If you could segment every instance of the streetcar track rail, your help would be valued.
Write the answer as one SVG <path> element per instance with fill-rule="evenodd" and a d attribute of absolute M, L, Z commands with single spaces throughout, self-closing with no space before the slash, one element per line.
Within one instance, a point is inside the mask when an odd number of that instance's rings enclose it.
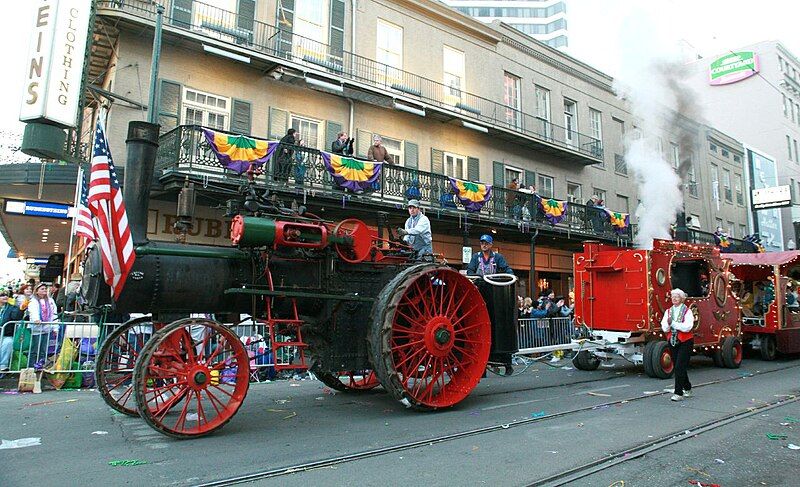
<path fill-rule="evenodd" d="M 203 483 L 195 484 L 195 487 L 220 487 L 246 483 L 329 467 L 397 452 L 444 443 L 460 439 L 508 429 L 598 409 L 603 409 L 613 406 L 664 395 L 668 392 L 660 392 L 656 394 L 644 394 L 631 397 L 518 420 L 503 424 L 496 424 L 426 439 L 397 444 L 288 466 L 275 468 Z M 661 448 L 673 443 L 666 443 L 679 433 L 672 434 L 653 440 L 632 449 L 627 449 L 580 466 L 536 481 L 529 485 L 540 486 L 544 482 L 556 482 L 548 485 L 564 485 L 563 478 L 572 475 L 581 478 L 601 470 L 594 470 L 604 463 L 619 462 L 619 457 L 627 452 L 637 453 L 636 458 L 644 455 L 659 442 L 665 442 Z M 800 400 L 800 395 L 750 408 L 746 411 L 732 414 L 689 429 L 692 433 L 684 439 L 760 412 Z M 695 384 L 693 388 L 705 387 L 797 368 L 800 364 L 763 371 L 758 371 L 739 376 L 713 380 Z M 631 453 L 623 459 L 627 460 L 635 456 Z M 722 423 L 714 427 L 712 423 Z M 680 434 L 685 434 L 685 427 Z"/>
<path fill-rule="evenodd" d="M 749 408 L 745 411 L 732 413 L 720 419 L 716 419 L 685 429 L 668 434 L 633 447 L 612 453 L 587 463 L 538 480 L 528 485 L 528 487 L 556 487 L 569 484 L 593 474 L 598 473 L 627 461 L 632 460 L 702 434 L 741 420 L 746 419 L 769 410 L 800 401 L 800 395 L 776 401 Z"/>

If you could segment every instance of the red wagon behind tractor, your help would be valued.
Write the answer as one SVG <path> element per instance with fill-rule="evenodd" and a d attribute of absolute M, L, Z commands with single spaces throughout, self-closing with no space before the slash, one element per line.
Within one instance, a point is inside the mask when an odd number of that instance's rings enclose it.
<path fill-rule="evenodd" d="M 728 261 L 722 258 L 716 246 L 654 239 L 653 250 L 623 248 L 592 242 L 585 243 L 583 252 L 574 254 L 576 326 L 582 327 L 584 338 L 573 342 L 579 351 L 573 362 L 578 369 L 595 370 L 602 360 L 620 356 L 642 366 L 649 377 L 668 378 L 673 374 L 672 356 L 661 327 L 661 319 L 670 305 L 670 290 L 680 287 L 688 296 L 686 303 L 695 316 L 694 339 L 694 352 L 710 355 L 718 366 L 738 368 L 742 359 L 739 307 L 728 282 Z"/>
<path fill-rule="evenodd" d="M 800 277 L 800 251 L 786 251 L 784 252 L 734 254 L 726 255 L 731 261 L 731 271 L 738 281 L 735 287 L 742 301 L 743 322 L 742 327 L 744 343 L 760 351 L 761 357 L 765 360 L 774 360 L 778 353 L 800 353 L 800 307 L 787 298 L 789 282 Z"/>

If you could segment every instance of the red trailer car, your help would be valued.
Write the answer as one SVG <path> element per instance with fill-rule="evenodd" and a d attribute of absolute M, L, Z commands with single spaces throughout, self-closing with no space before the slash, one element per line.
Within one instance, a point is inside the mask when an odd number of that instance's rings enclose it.
<path fill-rule="evenodd" d="M 715 246 L 674 241 L 654 240 L 653 250 L 624 248 L 592 242 L 585 242 L 583 252 L 574 254 L 576 326 L 582 328 L 585 338 L 574 342 L 575 349 L 580 350 L 573 362 L 581 370 L 593 370 L 599 366 L 600 360 L 620 356 L 643 366 L 649 377 L 669 378 L 673 372 L 672 356 L 660 324 L 665 311 L 670 305 L 670 290 L 680 288 L 688 294 L 686 303 L 695 316 L 694 352 L 714 357 L 716 365 L 737 368 L 742 360 L 742 345 L 740 339 L 740 316 L 737 302 L 728 283 L 728 261 L 723 259 Z"/>
<path fill-rule="evenodd" d="M 774 360 L 778 353 L 800 353 L 800 308 L 795 300 L 787 300 L 788 284 L 800 278 L 800 250 L 780 252 L 736 254 L 726 254 L 725 257 L 731 261 L 731 271 L 739 282 L 734 286 L 741 300 L 743 319 L 742 330 L 744 343 L 759 351 L 763 360 Z"/>

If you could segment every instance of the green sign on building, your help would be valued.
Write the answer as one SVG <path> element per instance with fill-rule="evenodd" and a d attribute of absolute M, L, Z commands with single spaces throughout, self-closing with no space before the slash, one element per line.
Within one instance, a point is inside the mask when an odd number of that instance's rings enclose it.
<path fill-rule="evenodd" d="M 709 83 L 712 85 L 723 85 L 733 83 L 749 77 L 755 74 L 759 71 L 759 64 L 758 57 L 753 51 L 742 51 L 728 54 L 717 59 L 711 63 L 709 71 Z"/>

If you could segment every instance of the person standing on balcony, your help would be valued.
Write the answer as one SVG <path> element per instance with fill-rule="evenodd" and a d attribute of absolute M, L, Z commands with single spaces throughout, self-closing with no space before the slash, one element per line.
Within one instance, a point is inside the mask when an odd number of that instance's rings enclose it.
<path fill-rule="evenodd" d="M 300 135 L 294 128 L 289 128 L 286 135 L 279 140 L 277 163 L 273 177 L 276 182 L 281 182 L 287 184 L 291 170 L 294 153 L 293 147 L 297 145 Z"/>
<path fill-rule="evenodd" d="M 409 216 L 405 223 L 404 228 L 398 228 L 397 231 L 404 241 L 414 249 L 417 260 L 421 260 L 424 255 L 433 255 L 432 242 L 432 233 L 430 221 L 420 210 L 420 202 L 415 199 L 411 199 L 407 204 Z"/>
<path fill-rule="evenodd" d="M 393 160 L 387 149 L 382 145 L 382 139 L 380 135 L 376 134 L 373 137 L 373 143 L 368 150 L 367 159 L 371 161 L 380 162 L 385 162 L 390 164 L 394 164 Z"/>
<path fill-rule="evenodd" d="M 352 156 L 354 151 L 353 146 L 354 138 L 348 138 L 348 134 L 345 132 L 338 132 L 337 139 L 332 142 L 331 147 L 331 153 L 347 156 Z"/>
<path fill-rule="evenodd" d="M 509 215 L 516 219 L 521 218 L 521 214 L 518 216 L 516 213 L 515 209 L 517 198 L 517 193 L 515 192 L 519 190 L 518 178 L 513 178 L 511 182 L 507 185 L 507 189 L 511 191 L 506 191 L 506 206 L 508 214 Z"/>

